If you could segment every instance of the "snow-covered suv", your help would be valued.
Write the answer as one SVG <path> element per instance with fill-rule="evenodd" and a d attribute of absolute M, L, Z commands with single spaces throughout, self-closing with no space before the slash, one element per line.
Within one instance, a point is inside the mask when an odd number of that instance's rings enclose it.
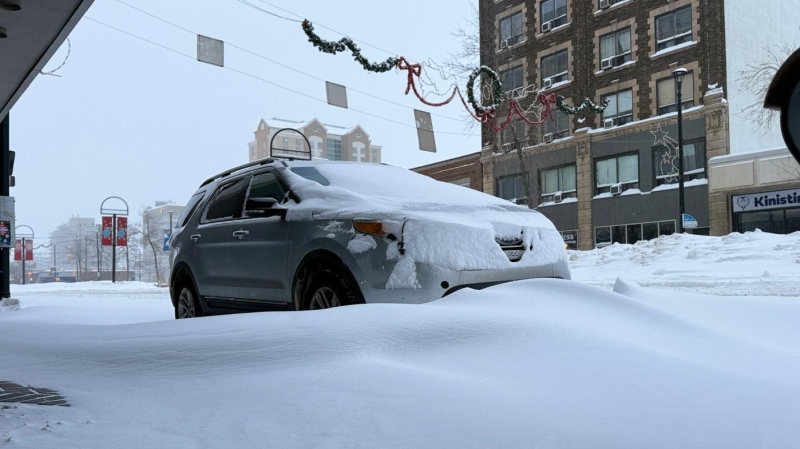
<path fill-rule="evenodd" d="M 237 167 L 205 180 L 188 203 L 170 240 L 170 292 L 177 318 L 257 310 L 304 310 L 373 302 L 421 303 L 431 301 L 464 287 L 478 288 L 514 280 L 541 277 L 570 279 L 570 275 L 564 242 L 552 223 L 538 212 L 462 186 L 441 182 L 406 169 L 380 164 L 316 161 L 284 161 L 265 159 Z"/>

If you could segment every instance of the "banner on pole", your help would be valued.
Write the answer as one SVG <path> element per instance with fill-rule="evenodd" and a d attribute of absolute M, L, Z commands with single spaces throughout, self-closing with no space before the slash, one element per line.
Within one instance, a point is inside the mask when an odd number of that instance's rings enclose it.
<path fill-rule="evenodd" d="M 171 231 L 168 229 L 164 229 L 163 232 L 163 251 L 167 252 L 170 250 L 169 245 L 169 240 L 171 235 Z"/>
<path fill-rule="evenodd" d="M 0 220 L 0 247 L 5 248 L 10 248 L 11 244 L 12 234 L 12 230 L 11 232 L 12 225 L 11 221 Z"/>
<path fill-rule="evenodd" d="M 112 246 L 112 216 L 102 216 L 102 246 Z"/>
<path fill-rule="evenodd" d="M 33 244 L 33 240 L 31 239 L 26 239 L 25 242 L 25 260 L 28 261 L 32 261 L 33 259 L 34 251 Z"/>
<path fill-rule="evenodd" d="M 127 246 L 127 217 L 117 217 L 117 234 L 116 239 L 117 237 L 116 246 Z"/>
<path fill-rule="evenodd" d="M 15 247 L 14 260 L 17 261 L 21 261 L 22 259 L 22 250 L 23 252 L 22 245 L 22 240 L 20 239 L 16 239 L 15 243 Z"/>

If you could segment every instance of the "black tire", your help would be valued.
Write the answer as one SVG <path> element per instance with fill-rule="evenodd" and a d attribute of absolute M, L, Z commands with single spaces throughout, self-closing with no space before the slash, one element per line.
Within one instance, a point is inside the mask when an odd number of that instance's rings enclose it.
<path fill-rule="evenodd" d="M 304 285 L 302 299 L 303 310 L 315 310 L 341 306 L 360 304 L 365 302 L 357 285 L 353 279 L 339 269 L 328 266 L 317 266 L 309 270 Z"/>
<path fill-rule="evenodd" d="M 184 276 L 181 283 L 177 286 L 176 291 L 177 297 L 175 303 L 175 318 L 180 319 L 200 317 L 204 316 L 204 312 L 198 295 L 191 280 L 188 276 Z"/>

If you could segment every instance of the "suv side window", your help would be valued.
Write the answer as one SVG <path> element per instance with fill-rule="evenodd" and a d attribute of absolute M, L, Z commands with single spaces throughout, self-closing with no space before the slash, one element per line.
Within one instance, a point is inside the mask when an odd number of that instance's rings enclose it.
<path fill-rule="evenodd" d="M 279 204 L 283 202 L 286 192 L 274 172 L 270 171 L 269 172 L 261 173 L 253 176 L 248 193 L 247 198 L 274 198 Z"/>
<path fill-rule="evenodd" d="M 205 216 L 203 222 L 207 222 L 238 218 L 241 214 L 244 202 L 244 191 L 250 181 L 250 177 L 245 177 L 233 182 L 223 185 L 218 189 L 206 210 Z"/>

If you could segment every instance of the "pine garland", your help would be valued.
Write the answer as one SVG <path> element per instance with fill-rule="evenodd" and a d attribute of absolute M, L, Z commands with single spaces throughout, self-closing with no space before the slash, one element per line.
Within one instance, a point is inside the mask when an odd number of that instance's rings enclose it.
<path fill-rule="evenodd" d="M 322 39 L 314 32 L 314 28 L 309 20 L 302 21 L 302 27 L 310 42 L 321 51 L 330 54 L 335 54 L 349 49 L 355 59 L 363 66 L 365 70 L 376 73 L 383 73 L 395 68 L 398 62 L 397 58 L 391 57 L 380 63 L 372 63 L 362 55 L 360 49 L 351 38 L 347 37 L 342 38 L 338 42 L 326 41 Z"/>
<path fill-rule="evenodd" d="M 558 95 L 556 105 L 559 110 L 567 114 L 574 115 L 584 111 L 587 107 L 594 113 L 603 113 L 610 102 L 605 98 L 600 106 L 587 97 L 576 107 L 567 106 L 563 101 L 565 98 Z"/>
<path fill-rule="evenodd" d="M 502 89 L 502 86 L 497 73 L 487 66 L 482 66 L 473 70 L 468 79 L 467 84 L 467 98 L 469 103 L 475 111 L 478 116 L 484 114 L 488 111 L 494 111 L 497 107 L 497 102 L 504 100 L 506 96 Z M 488 77 L 492 84 L 493 94 L 495 101 L 495 103 L 485 108 L 478 103 L 475 97 L 474 90 L 474 83 L 480 74 L 484 74 Z"/>

